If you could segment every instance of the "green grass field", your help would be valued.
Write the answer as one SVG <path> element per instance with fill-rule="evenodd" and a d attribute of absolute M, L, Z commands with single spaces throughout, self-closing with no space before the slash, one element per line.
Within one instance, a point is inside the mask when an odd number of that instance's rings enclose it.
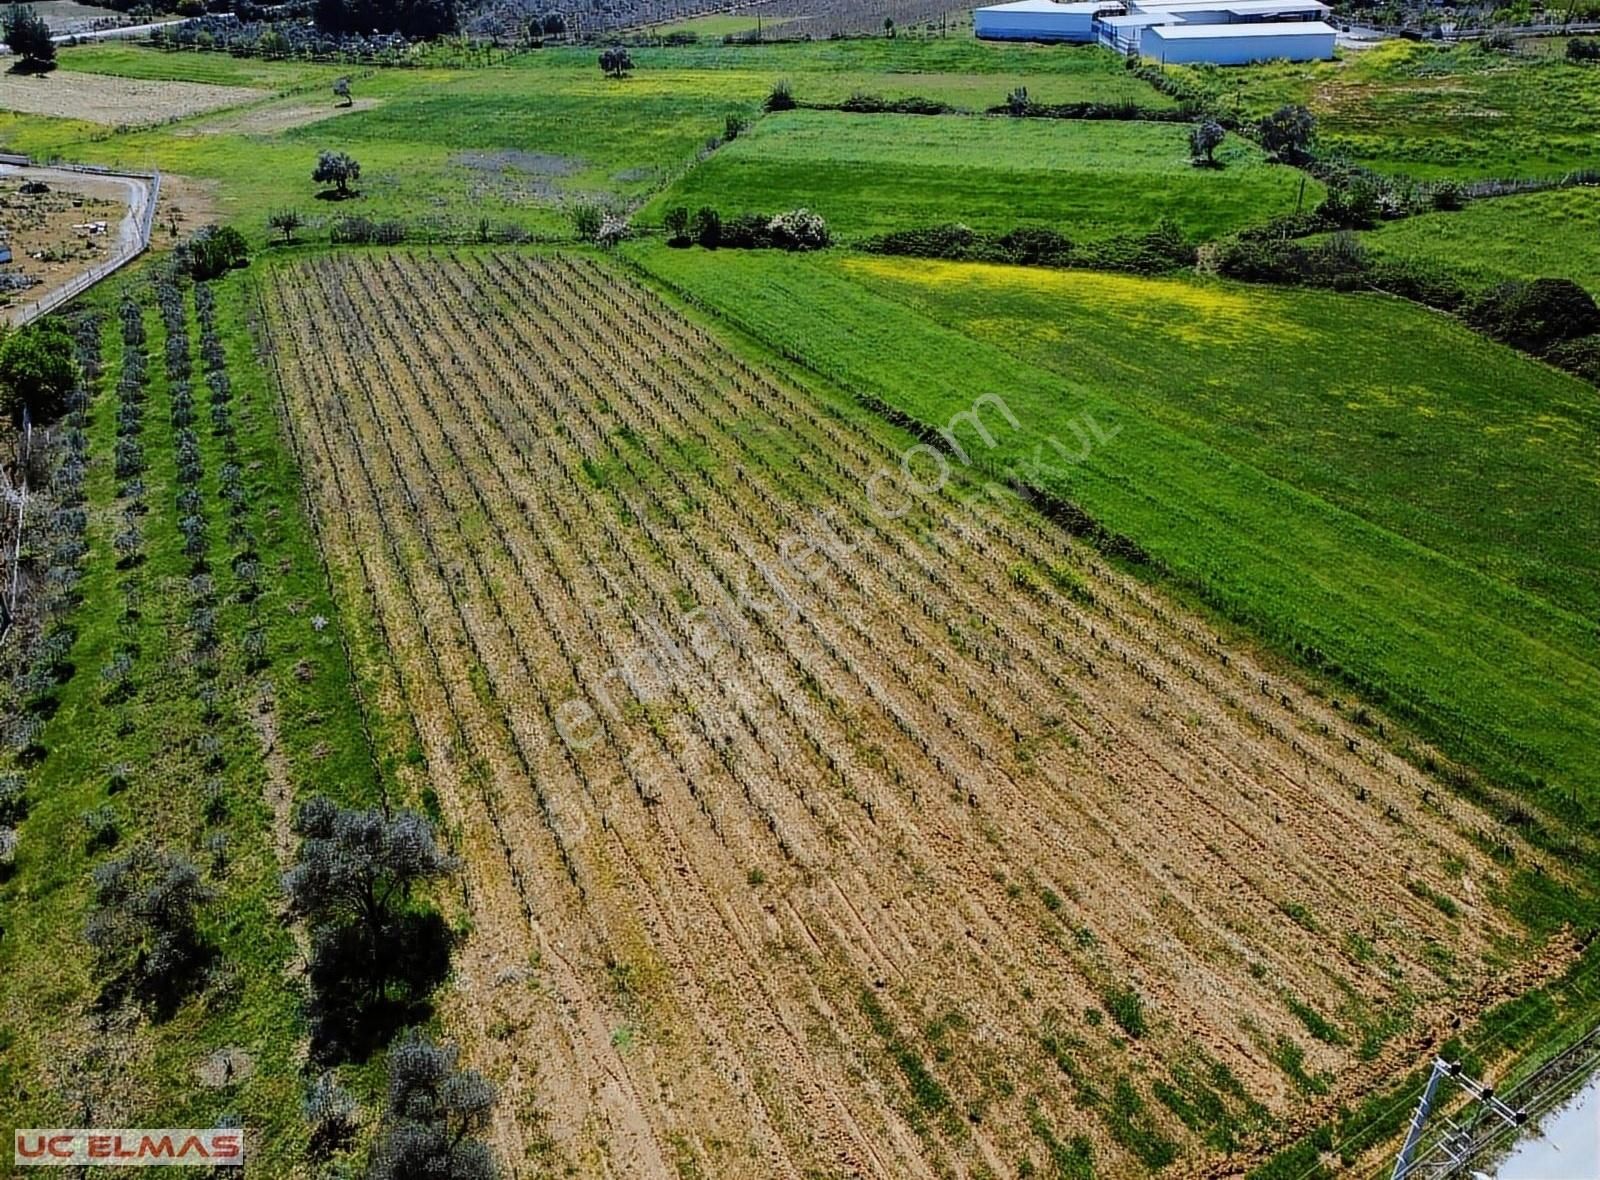
<path fill-rule="evenodd" d="M 1395 40 L 1362 51 L 1345 51 L 1339 60 L 1327 63 L 1272 63 L 1244 68 L 1176 67 L 1174 72 L 1201 85 L 1224 110 L 1255 118 L 1285 103 L 1306 103 L 1318 117 L 1323 148 L 1337 150 L 1370 167 L 1424 177 L 1499 177 L 1556 175 L 1595 165 L 1594 138 L 1600 127 L 1600 71 L 1559 58 L 1482 51 L 1472 43 L 1442 47 Z"/>
<path fill-rule="evenodd" d="M 1098 48 L 1045 52 L 1039 47 L 887 39 L 869 42 L 792 44 L 739 49 L 715 45 L 634 50 L 637 69 L 626 80 L 605 79 L 588 50 L 548 50 L 519 55 L 494 68 L 451 66 L 357 72 L 353 92 L 365 107 L 310 123 L 305 113 L 334 107 L 331 83 L 341 68 L 104 44 L 62 50 L 59 80 L 65 86 L 74 71 L 258 87 L 276 96 L 255 105 L 131 132 L 35 115 L 0 114 L 0 141 L 6 149 L 132 168 L 151 168 L 224 183 L 220 199 L 225 216 L 260 237 L 268 211 L 294 206 L 316 221 L 339 214 L 507 222 L 544 234 L 564 232 L 572 202 L 624 205 L 644 198 L 689 166 L 731 113 L 751 118 L 777 81 L 785 78 L 804 101 L 826 103 L 869 91 L 889 98 L 922 95 L 974 110 L 1000 103 L 1013 87 L 1025 84 L 1040 101 L 1137 101 L 1158 109 L 1172 102 L 1124 72 L 1117 57 Z M 314 200 L 311 166 L 322 148 L 350 151 L 362 164 L 361 199 L 336 207 Z"/>
<path fill-rule="evenodd" d="M 1148 229 L 1164 216 L 1174 218 L 1192 237 L 1209 238 L 1296 208 L 1302 173 L 1265 162 L 1256 148 L 1233 136 L 1218 153 L 1221 169 L 1196 169 L 1190 160 L 1185 126 L 1151 122 L 986 119 L 796 111 L 770 116 L 658 197 L 641 215 L 649 221 L 673 205 L 715 207 L 727 214 L 749 209 L 770 212 L 803 205 L 822 213 L 835 233 L 846 238 L 959 220 L 977 229 L 1002 231 L 1021 224 L 1047 224 L 1078 238 L 1095 238 Z M 1320 199 L 1320 186 L 1311 181 L 1304 200 L 1313 204 Z"/>
<path fill-rule="evenodd" d="M 631 253 L 649 272 L 780 351 L 788 352 L 849 389 L 868 394 L 925 423 L 944 423 L 982 392 L 1000 393 L 1025 425 L 992 456 L 995 469 L 1014 469 L 1077 504 L 1110 531 L 1133 538 L 1177 579 L 1259 634 L 1360 687 L 1498 777 L 1550 783 L 1548 801 L 1577 796 L 1592 817 L 1600 801 L 1600 777 L 1589 754 L 1600 740 L 1600 683 L 1590 624 L 1445 553 L 1400 534 L 1404 521 L 1369 520 L 1319 493 L 1318 483 L 1291 469 L 1279 477 L 1215 445 L 1172 407 L 1158 415 L 1147 400 L 1165 389 L 1171 401 L 1181 380 L 1139 388 L 1164 357 L 1180 356 L 1190 395 L 1224 403 L 1239 375 L 1221 355 L 1257 331 L 1254 306 L 1274 307 L 1268 292 L 1201 288 L 1189 297 L 1189 335 L 1161 328 L 1159 285 L 1123 304 L 1123 350 L 1080 362 L 1058 314 L 1070 315 L 1072 299 L 1051 294 L 1080 280 L 1090 302 L 1106 309 L 1097 347 L 1115 343 L 1116 308 L 1104 277 L 1019 271 L 1016 283 L 1039 285 L 1031 328 L 1064 348 L 1049 367 L 1025 360 L 993 341 L 1007 329 L 1000 315 L 959 330 L 912 306 L 929 293 L 890 289 L 890 276 L 912 273 L 898 260 L 718 253 L 643 245 Z M 1331 388 L 1339 403 L 1399 396 L 1394 414 L 1415 403 L 1433 368 L 1460 351 L 1509 384 L 1548 382 L 1549 397 L 1582 391 L 1507 351 L 1483 345 L 1450 323 L 1385 301 L 1422 353 L 1401 352 L 1394 365 L 1412 368 L 1406 389 Z M 1285 396 L 1310 369 L 1299 341 L 1308 326 L 1334 337 L 1344 317 L 1372 310 L 1357 300 L 1279 306 L 1277 366 L 1246 385 L 1275 417 L 1316 402 L 1314 387 Z M 1077 451 L 1074 421 L 1086 413 L 1117 435 L 1077 463 L 1050 462 L 1049 436 Z M 982 266 L 957 266 L 940 273 L 954 300 L 992 271 Z M 1444 420 L 1450 429 L 1500 445 L 1468 405 Z M 1240 397 L 1232 443 L 1243 453 L 1259 408 Z M 1503 491 L 1477 484 L 1485 505 L 1476 526 L 1492 533 Z M 1532 474 L 1510 471 L 1525 504 L 1550 493 Z M 1357 445 L 1330 438 L 1323 449 L 1337 464 L 1356 463 Z M 1426 449 L 1428 420 L 1419 415 L 1408 444 Z M 1470 519 L 1469 492 L 1455 508 Z M 1570 407 L 1548 406 L 1581 423 Z"/>
<path fill-rule="evenodd" d="M 1387 224 L 1360 237 L 1376 253 L 1421 259 L 1457 270 L 1483 282 L 1550 277 L 1567 277 L 1600 294 L 1600 191 L 1590 188 L 1571 188 L 1521 196 L 1471 202 L 1461 211 L 1422 215 Z"/>

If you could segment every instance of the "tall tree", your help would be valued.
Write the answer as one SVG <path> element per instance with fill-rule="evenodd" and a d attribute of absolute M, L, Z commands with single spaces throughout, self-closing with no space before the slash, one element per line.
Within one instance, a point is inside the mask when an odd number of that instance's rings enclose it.
<path fill-rule="evenodd" d="M 21 72 L 43 72 L 54 67 L 56 56 L 56 48 L 49 25 L 31 6 L 13 4 L 7 11 L 4 21 L 4 39 L 11 50 L 20 60 Z"/>

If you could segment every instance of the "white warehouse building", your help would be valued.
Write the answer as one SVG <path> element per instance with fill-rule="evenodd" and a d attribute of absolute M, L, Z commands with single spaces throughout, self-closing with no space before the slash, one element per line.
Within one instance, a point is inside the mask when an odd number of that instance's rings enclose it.
<path fill-rule="evenodd" d="M 1276 22 L 1206 25 L 1189 24 L 1153 25 L 1144 30 L 1140 39 L 1140 53 L 1166 63 L 1208 63 L 1234 65 L 1273 60 L 1302 61 L 1332 59 L 1337 33 L 1326 22 L 1311 22 Z"/>
<path fill-rule="evenodd" d="M 1124 6 L 1114 0 L 1080 0 L 1059 4 L 1052 0 L 1016 0 L 1014 2 L 976 9 L 974 13 L 975 32 L 980 39 L 1088 43 L 1096 40 L 1093 25 L 1096 16 L 1102 12 L 1122 12 Z"/>
<path fill-rule="evenodd" d="M 974 10 L 975 33 L 981 39 L 1081 43 L 1098 42 L 1124 53 L 1137 53 L 1175 63 L 1200 62 L 1236 64 L 1275 59 L 1295 61 L 1332 59 L 1337 33 L 1326 21 L 1330 9 L 1322 0 L 1077 0 L 1062 4 L 1052 0 L 1019 0 Z"/>

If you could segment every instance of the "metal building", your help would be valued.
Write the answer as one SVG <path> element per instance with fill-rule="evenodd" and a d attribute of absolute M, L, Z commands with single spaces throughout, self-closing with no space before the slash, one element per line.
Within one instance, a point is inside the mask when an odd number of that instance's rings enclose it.
<path fill-rule="evenodd" d="M 1057 3 L 1052 0 L 1018 0 L 1014 2 L 979 8 L 974 11 L 975 35 L 981 39 L 1047 42 L 1091 43 L 1095 40 L 1094 21 L 1098 14 L 1124 12 L 1124 5 L 1113 0 L 1081 0 L 1077 2 Z"/>
<path fill-rule="evenodd" d="M 1259 23 L 1153 25 L 1142 31 L 1139 50 L 1143 55 L 1168 63 L 1207 63 L 1235 65 L 1274 60 L 1299 61 L 1324 60 L 1333 58 L 1336 39 L 1336 29 L 1322 21 L 1268 21 Z"/>

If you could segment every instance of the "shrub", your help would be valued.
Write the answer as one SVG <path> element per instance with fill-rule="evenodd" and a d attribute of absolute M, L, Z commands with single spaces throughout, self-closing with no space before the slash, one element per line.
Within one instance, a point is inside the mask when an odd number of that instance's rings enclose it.
<path fill-rule="evenodd" d="M 249 253 L 247 243 L 239 231 L 230 226 L 209 226 L 200 230 L 178 249 L 178 265 L 198 282 L 218 277 L 231 269 L 247 265 Z"/>
<path fill-rule="evenodd" d="M 97 968 L 113 993 L 124 989 L 168 1009 L 196 985 L 200 968 L 212 953 L 199 931 L 199 911 L 213 897 L 191 862 L 143 844 L 126 855 L 98 867 L 92 875 L 93 909 L 85 934 L 96 954 Z"/>
<path fill-rule="evenodd" d="M 1502 341 L 1530 352 L 1541 353 L 1563 342 L 1600 332 L 1600 310 L 1586 290 L 1571 280 L 1560 278 L 1545 278 L 1527 282 L 1516 281 L 1503 283 L 1489 289 L 1468 302 L 1462 313 L 1469 324 Z"/>
<path fill-rule="evenodd" d="M 778 214 L 771 219 L 767 227 L 773 244 L 792 251 L 806 251 L 824 248 L 831 242 L 825 219 L 804 207 Z"/>
<path fill-rule="evenodd" d="M 721 223 L 720 245 L 732 248 L 761 248 L 771 244 L 768 226 L 772 219 L 764 215 L 756 213 L 741 213 L 725 220 Z"/>
<path fill-rule="evenodd" d="M 79 379 L 75 342 L 60 324 L 52 320 L 43 320 L 11 333 L 0 346 L 0 411 L 18 421 L 24 409 L 41 423 L 59 418 L 65 411 L 67 402 Z"/>
<path fill-rule="evenodd" d="M 583 241 L 594 241 L 598 235 L 605 218 L 604 211 L 597 205 L 586 203 L 575 206 L 570 212 L 576 236 Z"/>
<path fill-rule="evenodd" d="M 13 827 L 26 817 L 28 807 L 26 795 L 26 779 L 21 775 L 13 773 L 0 775 L 0 826 Z"/>
<path fill-rule="evenodd" d="M 1460 185 L 1453 181 L 1443 181 L 1433 187 L 1429 198 L 1434 209 L 1440 211 L 1456 211 L 1464 206 L 1465 196 Z"/>
<path fill-rule="evenodd" d="M 743 114 L 736 112 L 728 112 L 725 117 L 723 138 L 725 142 L 734 140 L 748 128 L 748 120 Z"/>
<path fill-rule="evenodd" d="M 1019 86 L 1008 93 L 1004 105 L 1007 113 L 1014 117 L 1022 117 L 1027 115 L 1031 106 L 1028 90 L 1025 86 Z"/>
<path fill-rule="evenodd" d="M 8 869 L 13 865 L 19 842 L 17 832 L 10 827 L 0 826 L 0 869 Z"/>
<path fill-rule="evenodd" d="M 1140 1038 L 1148 1029 L 1141 997 L 1131 988 L 1112 987 L 1106 992 L 1103 998 L 1106 1009 L 1117 1024 L 1130 1038 Z"/>
<path fill-rule="evenodd" d="M 1600 60 L 1600 40 L 1589 38 L 1573 37 L 1568 40 L 1565 53 L 1568 60 L 1574 62 L 1590 62 Z"/>
<path fill-rule="evenodd" d="M 793 94 L 790 84 L 787 80 L 780 80 L 773 87 L 763 104 L 765 110 L 769 112 L 785 111 L 795 109 L 798 104 Z"/>
<path fill-rule="evenodd" d="M 1069 263 L 1073 247 L 1071 241 L 1062 234 L 1045 228 L 1024 226 L 1014 229 L 999 237 L 996 242 L 1006 261 L 1022 265 L 1065 266 Z"/>
<path fill-rule="evenodd" d="M 115 810 L 106 804 L 82 813 L 80 820 L 85 830 L 85 850 L 92 853 L 114 847 L 119 841 L 121 836 L 120 823 Z"/>
<path fill-rule="evenodd" d="M 674 246 L 687 246 L 690 242 L 690 215 L 687 208 L 679 206 L 668 210 L 663 218 L 663 226 L 668 236 L 668 244 Z"/>
<path fill-rule="evenodd" d="M 865 242 L 863 247 L 871 252 L 915 257 L 966 260 L 982 253 L 983 242 L 975 231 L 962 223 L 947 223 L 920 229 L 896 231 Z"/>
<path fill-rule="evenodd" d="M 704 248 L 715 249 L 721 244 L 722 229 L 721 218 L 717 211 L 710 207 L 703 207 L 695 213 L 692 224 L 692 234 L 695 241 Z"/>

